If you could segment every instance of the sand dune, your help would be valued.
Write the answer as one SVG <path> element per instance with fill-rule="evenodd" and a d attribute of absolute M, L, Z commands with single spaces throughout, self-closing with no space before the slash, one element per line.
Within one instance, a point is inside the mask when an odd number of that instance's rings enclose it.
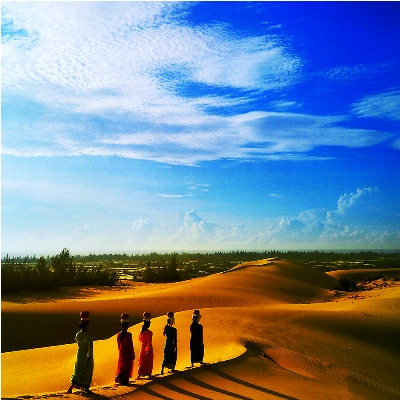
<path fill-rule="evenodd" d="M 335 296 L 336 279 L 317 270 L 307 269 L 283 260 L 261 260 L 253 263 L 247 263 L 229 272 L 173 284 L 141 285 L 126 290 L 89 290 L 61 291 L 61 298 L 33 299 L 14 296 L 2 296 L 2 340 L 16 349 L 2 354 L 2 398 L 57 397 L 107 397 L 131 399 L 279 399 L 400 399 L 400 290 L 400 286 L 366 292 L 355 299 L 353 295 Z M 138 320 L 145 309 L 153 313 L 151 329 L 154 333 L 154 374 L 160 374 L 164 341 L 162 334 L 166 311 L 176 311 L 176 326 L 178 330 L 178 360 L 176 373 L 157 376 L 152 380 L 132 380 L 130 386 L 118 386 L 113 383 L 117 361 L 116 334 L 119 329 L 119 314 L 128 311 L 134 324 L 130 329 L 133 335 L 136 354 L 139 347 L 137 339 L 141 325 Z M 70 395 L 66 394 L 75 359 L 76 345 L 71 343 L 77 330 L 78 314 L 83 308 L 91 311 L 90 329 L 96 339 L 94 352 L 95 364 L 92 394 L 87 395 L 77 391 Z M 201 308 L 203 317 L 206 366 L 191 369 L 189 344 L 191 315 L 194 308 Z M 21 316 L 30 316 L 29 327 Z M 41 330 L 31 338 L 30 331 Z M 70 325 L 67 330 L 68 339 L 65 332 L 67 321 Z M 19 336 L 14 334 L 15 330 L 21 331 Z"/>
<path fill-rule="evenodd" d="M 239 306 L 261 304 L 311 302 L 330 295 L 325 289 L 336 285 L 336 280 L 316 270 L 311 270 L 286 262 L 284 268 L 279 261 L 265 266 L 267 259 L 253 264 L 248 263 L 228 273 L 224 273 L 172 284 L 139 285 L 127 290 L 104 291 L 83 289 L 77 293 L 69 288 L 58 291 L 58 298 L 36 296 L 23 298 L 19 295 L 5 296 L 2 302 L 2 323 L 13 335 L 5 335 L 2 339 L 2 351 L 10 351 L 70 343 L 73 343 L 77 322 L 77 316 L 83 307 L 92 310 L 101 310 L 101 312 L 92 312 L 91 327 L 97 339 L 105 339 L 111 337 L 119 328 L 119 321 L 114 317 L 124 312 L 129 312 L 133 324 L 141 322 L 143 309 L 151 308 L 153 316 L 165 315 L 169 310 L 181 311 L 197 308 L 211 308 L 223 306 Z M 43 336 L 43 330 L 49 323 L 49 313 L 58 325 L 57 335 Z M 30 337 L 26 337 L 25 330 L 21 330 L 21 321 L 29 327 Z"/>
<path fill-rule="evenodd" d="M 346 277 L 350 279 L 353 279 L 359 282 L 363 281 L 365 278 L 377 276 L 396 276 L 400 277 L 400 272 L 399 268 L 389 268 L 385 269 L 361 269 L 341 270 L 331 271 L 326 274 L 338 280 L 342 277 Z"/>

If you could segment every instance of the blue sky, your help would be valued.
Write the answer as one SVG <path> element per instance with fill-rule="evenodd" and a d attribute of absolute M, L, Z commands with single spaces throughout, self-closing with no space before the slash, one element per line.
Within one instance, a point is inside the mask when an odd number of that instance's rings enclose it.
<path fill-rule="evenodd" d="M 74 254 L 164 251 L 304 249 L 400 249 L 400 32 L 400 2 L 200 2 L 2 2 L 2 255 L 53 255 L 66 247 Z"/>

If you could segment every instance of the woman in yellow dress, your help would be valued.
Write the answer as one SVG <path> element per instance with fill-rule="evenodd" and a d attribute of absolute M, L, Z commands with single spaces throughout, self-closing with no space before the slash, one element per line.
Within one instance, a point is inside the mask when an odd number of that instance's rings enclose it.
<path fill-rule="evenodd" d="M 71 384 L 68 390 L 68 393 L 72 393 L 73 388 L 83 389 L 87 392 L 90 392 L 90 386 L 92 379 L 94 366 L 93 355 L 93 339 L 92 334 L 88 332 L 89 320 L 89 311 L 80 312 L 81 320 L 78 326 L 82 329 L 76 334 L 75 339 L 78 345 L 77 354 L 74 371 L 71 377 Z"/>

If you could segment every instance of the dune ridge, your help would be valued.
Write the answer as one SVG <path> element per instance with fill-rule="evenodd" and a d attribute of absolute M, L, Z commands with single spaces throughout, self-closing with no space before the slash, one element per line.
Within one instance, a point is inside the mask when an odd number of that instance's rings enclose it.
<path fill-rule="evenodd" d="M 335 278 L 319 271 L 305 268 L 284 260 L 260 260 L 253 263 L 242 264 L 228 272 L 178 283 L 157 285 L 143 285 L 124 291 L 89 291 L 89 298 L 82 295 L 69 299 L 56 299 L 22 304 L 2 298 L 2 313 L 15 313 L 17 317 L 27 312 L 40 317 L 38 322 L 45 325 L 42 335 L 42 347 L 2 353 L 2 398 L 77 398 L 83 393 L 65 394 L 75 359 L 76 345 L 67 343 L 46 347 L 47 336 L 59 335 L 64 325 L 57 323 L 76 310 L 90 309 L 93 316 L 90 328 L 96 340 L 96 333 L 104 321 L 111 325 L 105 332 L 114 332 L 106 338 L 95 342 L 95 367 L 92 396 L 134 399 L 178 399 L 203 398 L 216 399 L 235 398 L 266 399 L 270 398 L 307 399 L 311 397 L 327 399 L 399 399 L 400 378 L 396 372 L 400 370 L 400 346 L 396 346 L 400 332 L 400 286 L 367 292 L 365 298 L 355 299 L 348 296 L 337 297 L 334 288 L 337 283 Z M 150 310 L 154 316 L 151 328 L 154 333 L 154 372 L 157 376 L 152 380 L 132 380 L 130 386 L 119 386 L 113 383 L 117 360 L 116 335 L 119 329 L 119 316 L 123 311 L 138 317 L 144 310 Z M 178 334 L 178 372 L 160 377 L 164 338 L 161 333 L 165 322 L 165 313 L 171 310 L 175 311 Z M 193 308 L 201 308 L 205 339 L 205 361 L 209 364 L 199 368 L 190 369 L 189 328 Z M 142 324 L 137 323 L 129 328 L 133 335 L 136 355 L 138 351 L 137 337 Z M 72 339 L 76 332 L 77 310 L 71 332 Z M 2 327 L 4 336 L 10 334 L 12 325 Z"/>
<path fill-rule="evenodd" d="M 375 388 L 395 395 L 400 396 L 400 390 L 385 385 L 366 377 L 343 368 L 339 368 L 326 361 L 321 360 L 283 348 L 274 346 L 264 346 L 251 342 L 247 342 L 244 346 L 260 356 L 273 361 L 283 368 L 302 376 L 317 380 L 324 381 L 331 383 L 341 381 L 347 378 L 352 378 Z"/>

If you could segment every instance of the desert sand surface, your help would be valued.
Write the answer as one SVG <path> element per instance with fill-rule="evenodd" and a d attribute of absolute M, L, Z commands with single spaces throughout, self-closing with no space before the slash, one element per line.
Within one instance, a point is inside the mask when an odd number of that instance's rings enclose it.
<path fill-rule="evenodd" d="M 27 293 L 2 296 L 2 398 L 29 399 L 76 399 L 84 397 L 95 399 L 107 398 L 126 399 L 400 399 L 400 284 L 395 280 L 362 292 L 346 293 L 334 290 L 341 274 L 328 274 L 283 260 L 268 259 L 242 264 L 228 272 L 171 284 L 137 284 L 124 288 L 75 288 L 40 294 Z M 122 313 L 129 313 L 136 356 L 139 350 L 138 337 L 143 311 L 151 311 L 153 318 L 150 328 L 153 332 L 154 366 L 152 379 L 137 379 L 137 362 L 129 386 L 114 384 L 118 357 L 116 339 Z M 91 393 L 74 390 L 73 394 L 66 393 L 74 366 L 77 347 L 73 340 L 78 329 L 79 311 L 90 310 L 90 330 L 95 339 L 94 352 L 95 367 Z M 178 333 L 178 359 L 176 372 L 160 375 L 164 343 L 162 332 L 168 311 L 174 311 Z M 205 348 L 205 366 L 190 368 L 189 329 L 192 313 L 195 308 L 201 309 Z"/>

